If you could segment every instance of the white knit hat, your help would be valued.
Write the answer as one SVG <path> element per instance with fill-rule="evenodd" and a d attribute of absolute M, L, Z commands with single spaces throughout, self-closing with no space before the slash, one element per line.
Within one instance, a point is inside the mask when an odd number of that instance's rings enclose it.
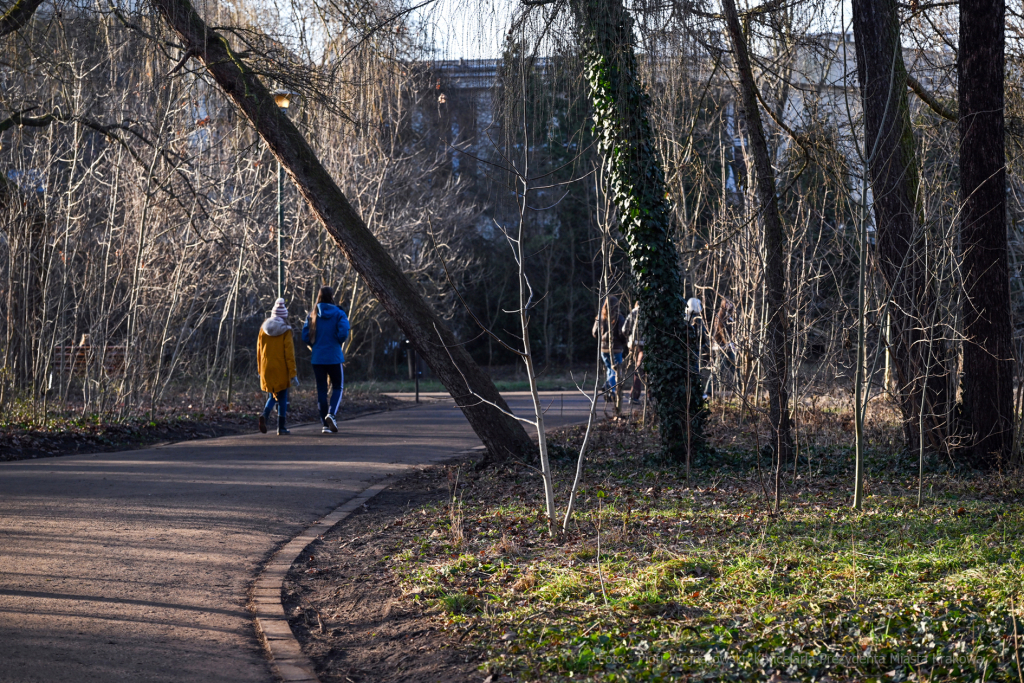
<path fill-rule="evenodd" d="M 701 315 L 703 308 L 701 302 L 698 298 L 693 297 L 693 298 L 688 299 L 685 315 L 685 320 L 690 321 L 691 317 L 696 315 L 697 316 Z"/>
<path fill-rule="evenodd" d="M 272 314 L 273 316 L 281 318 L 282 320 L 286 320 L 289 314 L 287 309 L 283 298 L 278 298 L 275 303 Z"/>

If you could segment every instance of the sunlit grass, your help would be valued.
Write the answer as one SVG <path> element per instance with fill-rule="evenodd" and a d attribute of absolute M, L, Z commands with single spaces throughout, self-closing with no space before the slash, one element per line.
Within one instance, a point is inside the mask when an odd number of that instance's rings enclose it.
<path fill-rule="evenodd" d="M 716 463 L 702 462 L 698 479 L 688 485 L 677 470 L 648 464 L 654 440 L 628 426 L 604 426 L 597 437 L 577 515 L 563 538 L 546 538 L 539 487 L 526 470 L 487 471 L 461 492 L 464 536 L 457 546 L 450 541 L 446 508 L 407 516 L 421 523 L 418 560 L 393 563 L 394 571 L 473 645 L 486 651 L 487 668 L 525 680 L 768 680 L 879 680 L 1019 681 L 1016 646 L 1024 643 L 1019 601 L 1024 583 L 1024 515 L 1019 478 L 940 470 L 933 460 L 925 479 L 926 504 L 916 506 L 916 469 L 885 452 L 889 439 L 883 419 L 875 424 L 868 497 L 862 512 L 849 508 L 850 463 L 845 453 L 810 442 L 795 485 L 787 472 L 780 515 L 771 515 L 763 464 L 759 473 L 755 455 L 736 448 Z M 557 471 L 562 501 L 572 471 Z M 822 443 L 837 436 L 821 433 Z M 569 447 L 580 435 L 568 434 Z"/>

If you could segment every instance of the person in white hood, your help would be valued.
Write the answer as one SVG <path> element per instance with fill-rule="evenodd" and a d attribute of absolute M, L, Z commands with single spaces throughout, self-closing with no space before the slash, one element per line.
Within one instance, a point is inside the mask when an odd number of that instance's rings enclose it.
<path fill-rule="evenodd" d="M 262 433 L 267 433 L 267 422 L 276 404 L 278 412 L 278 435 L 286 435 L 290 433 L 285 424 L 288 401 L 288 389 L 290 384 L 298 384 L 296 369 L 292 328 L 287 324 L 288 312 L 283 299 L 278 298 L 270 316 L 264 321 L 259 333 L 257 348 L 258 369 L 262 390 L 269 394 L 263 413 L 259 417 L 259 428 Z"/>

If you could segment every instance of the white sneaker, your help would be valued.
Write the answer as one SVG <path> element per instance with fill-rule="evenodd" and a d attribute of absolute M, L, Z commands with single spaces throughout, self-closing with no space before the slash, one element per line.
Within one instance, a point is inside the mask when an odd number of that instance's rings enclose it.
<path fill-rule="evenodd" d="M 325 429 L 329 429 L 330 432 L 336 433 L 338 430 L 335 418 L 334 416 L 330 414 L 326 416 L 325 421 L 326 424 Z"/>
<path fill-rule="evenodd" d="M 331 433 L 331 431 L 329 427 L 325 425 L 324 427 L 323 425 L 322 432 L 323 434 L 327 434 Z"/>

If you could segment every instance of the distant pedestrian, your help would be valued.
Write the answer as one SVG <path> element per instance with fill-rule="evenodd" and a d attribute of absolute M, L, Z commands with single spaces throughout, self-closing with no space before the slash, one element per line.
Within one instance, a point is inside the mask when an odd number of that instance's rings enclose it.
<path fill-rule="evenodd" d="M 691 356 L 690 371 L 700 376 L 703 365 L 703 359 L 707 336 L 707 329 L 703 319 L 704 308 L 700 298 L 692 297 L 687 300 L 685 319 L 695 332 L 697 337 L 697 353 Z M 705 386 L 703 398 L 708 399 Z"/>
<path fill-rule="evenodd" d="M 729 299 L 722 297 L 716 314 L 713 320 L 710 333 L 711 339 L 711 372 L 704 392 L 710 394 L 717 388 L 723 392 L 729 389 L 735 380 L 736 354 L 736 347 L 733 337 L 733 328 L 735 320 L 735 306 Z"/>
<path fill-rule="evenodd" d="M 703 306 L 701 300 L 695 297 L 692 297 L 687 300 L 687 304 L 685 314 L 685 320 L 697 329 L 702 332 L 704 327 L 703 318 Z"/>
<path fill-rule="evenodd" d="M 322 433 L 338 432 L 336 416 L 341 404 L 344 384 L 343 367 L 344 359 L 342 344 L 349 336 L 350 325 L 346 312 L 334 304 L 332 288 L 325 286 L 319 290 L 316 305 L 312 314 L 308 314 L 302 330 L 302 339 L 312 350 L 312 364 L 317 386 L 319 412 L 323 426 Z M 331 386 L 331 393 L 328 401 L 328 379 Z"/>
<path fill-rule="evenodd" d="M 623 350 L 626 341 L 623 330 L 625 319 L 619 312 L 619 300 L 613 296 L 609 296 L 602 305 L 600 315 L 595 319 L 592 330 L 592 336 L 600 339 L 600 347 L 602 360 L 606 368 L 606 381 L 605 385 L 606 397 L 610 396 L 615 390 L 617 381 L 616 370 L 621 364 L 623 359 Z"/>
<path fill-rule="evenodd" d="M 711 335 L 713 344 L 712 349 L 721 351 L 729 356 L 731 361 L 735 361 L 735 344 L 733 340 L 733 328 L 735 320 L 735 305 L 728 299 L 723 296 L 712 324 Z"/>
<path fill-rule="evenodd" d="M 629 398 L 632 403 L 639 402 L 643 389 L 642 365 L 644 356 L 644 342 L 642 332 L 642 325 L 639 301 L 635 301 L 634 306 L 626 317 L 623 326 L 623 333 L 627 340 L 627 347 L 631 356 L 634 369 L 632 385 Z"/>
<path fill-rule="evenodd" d="M 291 383 L 298 385 L 296 370 L 292 329 L 287 323 L 288 313 L 284 300 L 279 297 L 270 315 L 261 326 L 258 338 L 257 351 L 257 359 L 261 388 L 268 396 L 263 413 L 259 417 L 259 431 L 267 434 L 267 422 L 276 404 L 278 413 L 278 435 L 286 435 L 291 433 L 286 427 L 286 415 L 288 404 L 288 388 Z"/>

